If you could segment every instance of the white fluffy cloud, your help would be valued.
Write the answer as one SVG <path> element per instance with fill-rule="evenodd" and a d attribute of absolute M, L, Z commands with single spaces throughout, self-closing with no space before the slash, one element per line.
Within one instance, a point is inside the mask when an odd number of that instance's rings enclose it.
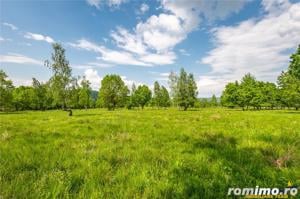
<path fill-rule="evenodd" d="M 149 6 L 147 4 L 143 3 L 142 5 L 141 3 L 140 9 L 140 13 L 143 14 L 149 10 Z"/>
<path fill-rule="evenodd" d="M 70 46 L 80 49 L 82 49 L 95 52 L 100 54 L 101 56 L 97 57 L 98 60 L 104 61 L 104 63 L 114 64 L 127 65 L 145 66 L 149 66 L 167 64 L 173 63 L 173 62 L 175 58 L 175 54 L 171 52 L 162 53 L 160 54 L 156 53 L 140 54 L 133 54 L 129 52 L 125 51 L 112 50 L 107 48 L 104 46 L 98 45 L 87 40 L 83 39 L 82 39 L 80 40 L 79 40 L 75 43 L 69 43 Z"/>
<path fill-rule="evenodd" d="M 85 76 L 87 80 L 89 80 L 91 84 L 91 88 L 94 90 L 99 90 L 101 81 L 102 79 L 99 75 L 97 71 L 98 70 L 90 69 L 86 69 L 84 73 Z"/>
<path fill-rule="evenodd" d="M 279 3 L 268 1 L 262 3 L 265 8 L 266 14 L 261 20 L 254 19 L 250 19 L 242 22 L 236 26 L 232 26 L 216 28 L 212 32 L 215 44 L 215 48 L 209 52 L 207 56 L 201 59 L 202 63 L 210 65 L 212 69 L 211 75 L 206 77 L 202 77 L 199 81 L 200 86 L 207 83 L 210 83 L 209 89 L 214 89 L 217 95 L 220 93 L 227 81 L 239 80 L 245 73 L 249 72 L 253 74 L 260 80 L 275 81 L 281 70 L 287 67 L 289 60 L 289 55 L 290 51 L 295 49 L 299 43 L 300 39 L 300 3 L 292 4 L 279 0 Z"/>
<path fill-rule="evenodd" d="M 0 42 L 7 42 L 14 41 L 12 39 L 8 38 L 4 38 L 0 36 Z"/>
<path fill-rule="evenodd" d="M 181 20 L 176 16 L 172 14 L 166 14 L 162 13 L 157 16 L 153 15 L 144 22 L 139 22 L 136 26 L 132 32 L 129 31 L 123 28 L 119 28 L 111 34 L 112 39 L 116 42 L 118 47 L 128 51 L 134 53 L 141 55 L 152 53 L 154 53 L 158 56 L 164 53 L 164 56 L 160 58 L 163 59 L 166 54 L 170 54 L 169 51 L 172 51 L 175 45 L 185 39 L 187 33 L 182 24 Z"/>
<path fill-rule="evenodd" d="M 197 84 L 199 91 L 199 95 L 202 97 L 211 97 L 213 93 L 214 94 L 218 96 L 220 96 L 221 92 L 224 88 L 224 85 L 229 82 L 231 82 L 227 79 L 219 76 L 200 76 L 197 82 Z"/>
<path fill-rule="evenodd" d="M 173 47 L 184 39 L 186 35 L 182 25 L 180 19 L 174 15 L 166 14 L 161 14 L 157 16 L 153 15 L 147 21 L 143 23 L 141 22 L 137 24 L 136 29 L 136 37 L 141 37 L 146 46 L 150 48 L 159 52 L 168 50 L 173 48 Z"/>
<path fill-rule="evenodd" d="M 141 38 L 129 33 L 127 30 L 121 27 L 119 27 L 118 26 L 117 31 L 112 31 L 111 36 L 115 42 L 118 47 L 122 49 L 126 50 L 133 53 L 140 54 L 145 54 L 146 52 L 146 48 L 143 43 Z"/>
<path fill-rule="evenodd" d="M 130 89 L 131 89 L 133 84 L 135 84 L 136 87 L 143 84 L 143 83 L 128 79 L 127 76 L 121 76 L 121 78 L 124 82 L 126 86 Z"/>
<path fill-rule="evenodd" d="M 115 66 L 107 63 L 103 63 L 99 62 L 101 63 L 95 62 L 87 62 L 89 63 L 81 64 L 72 64 L 71 67 L 78 69 L 82 69 L 97 68 L 109 68 Z"/>
<path fill-rule="evenodd" d="M 171 74 L 166 72 L 164 73 L 159 73 L 157 78 L 156 79 L 156 80 L 163 81 L 167 82 L 169 79 L 169 75 Z"/>
<path fill-rule="evenodd" d="M 209 20 L 224 19 L 231 14 L 239 12 L 243 7 L 249 0 L 239 1 L 223 1 L 215 0 L 205 1 L 201 1 L 171 0 L 162 0 L 162 5 L 165 10 L 169 11 L 182 20 L 182 24 L 183 28 L 187 33 L 197 28 L 202 19 L 204 18 Z"/>
<path fill-rule="evenodd" d="M 13 85 L 16 86 L 31 86 L 32 84 L 32 79 L 15 78 L 11 78 L 12 82 L 13 80 Z"/>
<path fill-rule="evenodd" d="M 117 7 L 123 3 L 127 1 L 128 0 L 86 0 L 86 1 L 89 5 L 94 6 L 98 9 L 100 9 L 101 5 L 101 4 L 105 4 L 111 7 Z"/>
<path fill-rule="evenodd" d="M 159 53 L 149 53 L 146 55 L 141 56 L 140 59 L 141 60 L 146 63 L 150 63 L 152 65 L 166 65 L 174 63 L 174 61 L 176 58 L 176 57 L 175 53 L 170 51 L 171 52 Z"/>
<path fill-rule="evenodd" d="M 202 17 L 213 19 L 222 19 L 229 15 L 230 13 L 239 11 L 247 1 L 238 1 L 222 3 L 218 1 L 195 1 L 173 0 L 162 0 L 161 3 L 163 13 L 150 16 L 146 21 L 140 22 L 131 30 L 127 30 L 119 27 L 111 33 L 111 37 L 117 45 L 117 47 L 136 55 L 137 55 L 140 60 L 155 65 L 160 65 L 173 64 L 176 59 L 176 55 L 173 51 L 174 47 L 185 39 L 189 33 L 197 29 Z"/>
<path fill-rule="evenodd" d="M 118 6 L 123 3 L 124 3 L 128 0 L 108 0 L 108 4 L 111 6 Z"/>
<path fill-rule="evenodd" d="M 264 10 L 270 14 L 279 14 L 283 11 L 287 10 L 291 5 L 289 1 L 287 0 L 262 0 L 262 3 Z"/>
<path fill-rule="evenodd" d="M 104 47 L 102 46 L 100 46 L 89 41 L 85 39 L 81 39 L 79 40 L 75 43 L 69 43 L 69 45 L 75 48 L 79 49 L 83 49 L 88 51 L 92 51 L 101 53 L 101 51 L 102 51 Z"/>
<path fill-rule="evenodd" d="M 96 58 L 98 59 L 109 63 L 117 64 L 126 65 L 133 65 L 148 66 L 149 64 L 144 63 L 138 60 L 131 54 L 127 52 L 121 51 L 117 51 L 109 49 L 103 46 L 98 45 L 87 40 L 83 39 L 77 41 L 77 43 L 70 43 L 70 45 L 76 48 L 80 49 L 84 49 L 89 51 L 93 51 L 102 55 Z"/>
<path fill-rule="evenodd" d="M 121 51 L 117 51 L 104 48 L 106 49 L 101 52 L 102 56 L 96 58 L 111 63 L 113 63 L 123 65 L 130 65 L 145 66 L 149 66 L 151 65 L 140 61 L 133 56 L 132 54 L 125 52 Z"/>
<path fill-rule="evenodd" d="M 188 53 L 185 49 L 179 49 L 179 51 L 182 55 L 186 56 L 190 56 L 192 54 Z"/>
<path fill-rule="evenodd" d="M 102 77 L 99 75 L 97 70 L 93 69 L 86 69 L 84 72 L 84 76 L 85 76 L 87 80 L 89 80 L 91 84 L 91 88 L 98 91 L 101 86 Z M 121 78 L 130 90 L 133 84 L 133 83 L 137 86 L 142 84 L 142 83 L 134 81 L 129 79 L 125 76 L 121 76 Z"/>
<path fill-rule="evenodd" d="M 234 12 L 238 12 L 248 0 L 246 1 L 231 1 L 224 3 L 216 0 L 206 1 L 165 0 L 161 0 L 161 5 L 160 9 L 162 13 L 150 16 L 149 18 L 136 24 L 134 28 L 130 30 L 121 27 L 117 27 L 110 35 L 117 49 L 113 50 L 96 44 L 83 39 L 71 44 L 70 46 L 100 53 L 99 60 L 112 64 L 146 66 L 151 66 L 173 64 L 177 57 L 174 51 L 174 47 L 185 39 L 189 33 L 197 29 L 202 18 L 206 18 L 211 20 L 216 19 L 222 19 Z M 98 8 L 99 8 L 103 2 L 110 6 L 118 6 L 127 0 L 109 0 L 105 2 L 101 0 L 87 0 L 87 3 Z M 148 4 L 142 3 L 139 13 L 145 13 L 149 8 Z"/>
<path fill-rule="evenodd" d="M 0 55 L 0 63 L 9 63 L 26 64 L 43 65 L 43 62 L 39 60 L 37 60 L 33 58 L 27 57 L 28 56 L 12 53 L 10 53 L 6 55 Z"/>
<path fill-rule="evenodd" d="M 29 32 L 27 32 L 24 36 L 25 38 L 39 41 L 45 41 L 49 43 L 53 43 L 55 42 L 54 39 L 51 38 L 51 37 L 40 34 L 33 33 Z"/>
<path fill-rule="evenodd" d="M 4 22 L 2 24 L 7 27 L 8 27 L 12 30 L 19 30 L 17 29 L 19 28 L 14 25 L 10 23 Z"/>
<path fill-rule="evenodd" d="M 87 3 L 92 6 L 95 6 L 98 10 L 100 7 L 101 0 L 87 0 Z"/>

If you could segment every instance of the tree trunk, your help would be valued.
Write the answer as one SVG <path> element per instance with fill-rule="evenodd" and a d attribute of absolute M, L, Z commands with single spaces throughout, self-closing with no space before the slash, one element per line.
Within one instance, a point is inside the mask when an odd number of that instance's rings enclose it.
<path fill-rule="evenodd" d="M 71 109 L 64 108 L 63 110 L 69 112 L 69 116 L 72 116 L 73 114 Z"/>
<path fill-rule="evenodd" d="M 69 112 L 69 116 L 72 116 L 72 110 L 70 109 L 67 111 Z"/>

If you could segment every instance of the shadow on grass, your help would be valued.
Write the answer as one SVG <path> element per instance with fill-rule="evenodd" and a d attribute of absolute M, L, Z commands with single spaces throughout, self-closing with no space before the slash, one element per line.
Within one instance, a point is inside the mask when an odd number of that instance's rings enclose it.
<path fill-rule="evenodd" d="M 183 112 L 190 112 L 201 111 L 200 107 L 199 109 L 189 109 L 185 110 L 181 109 L 177 109 L 178 111 Z"/>
<path fill-rule="evenodd" d="M 237 112 L 245 112 L 248 110 L 244 110 L 244 111 L 242 109 L 238 108 L 231 108 L 233 109 L 229 108 L 226 108 L 223 110 L 227 111 L 231 111 L 235 112 L 233 111 Z"/>
<path fill-rule="evenodd" d="M 264 171 L 267 169 L 277 169 L 272 165 L 266 159 L 270 154 L 265 155 L 257 148 L 246 147 L 242 148 L 237 147 L 238 140 L 234 137 L 216 133 L 207 133 L 199 138 L 185 138 L 186 142 L 190 143 L 190 148 L 183 152 L 183 157 L 186 157 L 180 165 L 174 168 L 170 174 L 170 180 L 173 184 L 161 194 L 171 196 L 171 198 L 225 198 L 229 187 L 234 185 L 245 186 L 255 186 L 257 182 L 269 179 L 269 183 L 279 183 L 273 175 Z M 195 155 L 203 153 L 207 155 L 208 159 L 198 160 L 193 158 Z M 173 185 L 181 188 L 179 189 L 174 189 Z"/>
<path fill-rule="evenodd" d="M 26 111 L 17 111 L 19 112 L 15 111 L 17 112 L 0 112 L 0 115 L 8 115 L 21 114 L 25 114 L 28 112 Z"/>
<path fill-rule="evenodd" d="M 80 117 L 93 116 L 100 116 L 103 114 L 96 113 L 92 113 L 80 114 L 76 114 L 76 113 L 71 117 Z"/>
<path fill-rule="evenodd" d="M 284 111 L 280 112 L 276 112 L 276 113 L 283 114 L 300 114 L 300 111 Z"/>

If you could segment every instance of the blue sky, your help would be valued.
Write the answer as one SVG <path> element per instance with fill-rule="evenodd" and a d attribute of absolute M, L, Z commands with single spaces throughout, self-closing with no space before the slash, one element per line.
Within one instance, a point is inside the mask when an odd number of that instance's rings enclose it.
<path fill-rule="evenodd" d="M 43 61 L 51 57 L 52 43 L 57 42 L 61 43 L 66 50 L 66 54 L 75 76 L 86 76 L 91 82 L 94 89 L 99 89 L 101 79 L 105 74 L 114 73 L 121 75 L 126 84 L 130 86 L 133 82 L 152 86 L 154 81 L 159 81 L 162 85 L 167 85 L 167 76 L 170 71 L 177 71 L 182 67 L 194 74 L 199 90 L 199 96 L 207 97 L 213 94 L 220 95 L 226 83 L 240 79 L 245 73 L 249 72 L 255 75 L 257 79 L 274 82 L 281 71 L 287 68 L 289 60 L 289 54 L 295 50 L 300 41 L 300 1 L 274 0 L 225 0 L 221 1 L 211 0 L 194 0 L 190 1 L 178 0 L 156 0 L 150 1 L 134 0 L 65 0 L 60 1 L 32 0 L 25 1 L 7 0 L 0 0 L 1 5 L 0 26 L 0 69 L 4 70 L 13 81 L 15 85 L 30 85 L 32 76 L 47 82 L 52 72 L 43 65 Z"/>

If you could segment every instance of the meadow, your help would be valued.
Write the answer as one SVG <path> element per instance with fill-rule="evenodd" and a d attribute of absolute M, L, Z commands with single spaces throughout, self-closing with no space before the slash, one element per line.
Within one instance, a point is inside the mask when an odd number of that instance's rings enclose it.
<path fill-rule="evenodd" d="M 140 110 L 124 110 L 108 111 L 104 109 L 74 110 L 72 117 L 68 117 L 67 113 L 59 110 L 51 111 L 29 111 L 6 113 L 0 113 L 0 198 L 227 198 L 228 187 L 286 187 L 289 181 L 300 186 L 300 111 L 280 110 L 246 111 L 217 108 L 208 108 L 196 110 L 180 111 L 172 108 L 167 110 L 150 109 Z"/>

